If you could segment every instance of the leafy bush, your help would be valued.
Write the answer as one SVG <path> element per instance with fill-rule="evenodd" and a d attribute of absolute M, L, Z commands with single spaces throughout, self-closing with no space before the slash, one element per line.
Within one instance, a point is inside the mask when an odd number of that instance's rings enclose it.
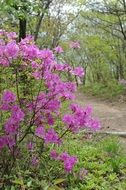
<path fill-rule="evenodd" d="M 55 55 L 62 53 L 62 49 L 59 47 L 55 48 L 54 51 L 47 49 L 40 50 L 34 43 L 33 37 L 29 36 L 20 42 L 16 42 L 16 34 L 12 32 L 8 33 L 4 31 L 0 31 L 0 59 L 1 79 L 2 83 L 0 91 L 1 98 L 0 99 L 0 113 L 1 117 L 0 128 L 0 151 L 1 155 L 0 160 L 0 176 L 2 179 L 2 189 L 10 188 L 11 184 L 16 184 L 16 189 L 20 187 L 24 189 L 24 186 L 31 188 L 30 187 L 33 182 L 32 189 L 38 188 L 40 189 L 43 185 L 43 180 L 48 179 L 49 187 L 52 183 L 51 180 L 55 179 L 57 175 L 72 174 L 73 167 L 78 161 L 77 157 L 68 153 L 64 150 L 62 145 L 66 135 L 69 134 L 77 134 L 82 128 L 87 128 L 94 131 L 100 128 L 100 123 L 92 117 L 92 107 L 82 108 L 75 103 L 70 104 L 68 113 L 62 114 L 62 105 L 69 100 L 74 99 L 74 93 L 76 89 L 75 83 L 67 81 L 64 77 L 64 72 L 69 75 L 82 77 L 84 73 L 83 69 L 79 67 L 73 68 L 67 64 L 63 63 L 58 63 Z M 63 148 L 59 151 L 55 150 L 60 146 Z M 34 179 L 37 173 L 37 178 L 31 182 L 30 178 Z M 57 167 L 55 168 L 52 164 L 56 162 Z M 55 185 L 60 182 L 54 181 Z M 55 171 L 58 166 L 58 172 Z M 64 167 L 64 171 L 60 169 Z"/>
<path fill-rule="evenodd" d="M 63 172 L 61 164 L 57 164 L 57 161 L 51 159 L 45 154 L 41 155 L 41 164 L 37 167 L 29 168 L 26 156 L 26 152 L 24 152 L 25 156 L 17 163 L 15 168 L 10 176 L 4 176 L 4 180 L 6 180 L 10 182 L 6 187 L 7 190 L 24 188 L 32 190 L 36 189 L 59 190 L 67 189 L 70 190 L 74 189 L 81 190 L 85 189 L 88 190 L 99 189 L 97 190 L 106 189 L 124 190 L 126 187 L 126 155 L 122 151 L 121 145 L 117 138 L 109 137 L 100 137 L 101 140 L 97 142 L 97 136 L 92 138 L 88 136 L 81 134 L 77 134 L 76 139 L 74 135 L 68 135 L 64 140 L 62 146 L 56 148 L 57 152 L 63 151 L 67 151 L 70 155 L 78 155 L 79 161 L 74 168 L 73 173 L 67 173 L 67 175 Z M 46 165 L 42 164 L 46 161 Z M 115 170 L 116 167 L 119 169 Z M 115 162 L 116 166 L 115 168 Z"/>
<path fill-rule="evenodd" d="M 103 139 L 101 135 L 101 140 L 97 142 L 97 136 L 95 137 L 96 139 L 92 138 L 85 138 L 85 134 L 84 136 L 80 135 L 81 141 L 80 140 L 78 144 L 78 139 L 73 139 L 75 140 L 69 142 L 67 138 L 66 146 L 68 146 L 68 149 L 70 153 L 74 154 L 75 151 L 79 157 L 79 162 L 76 166 L 74 172 L 75 172 L 74 179 L 72 175 L 71 177 L 70 175 L 70 183 L 67 188 L 73 190 L 71 189 L 84 190 L 82 189 L 88 190 L 99 189 L 97 190 L 106 189 L 112 189 L 119 190 L 117 189 L 124 190 L 126 187 L 126 156 L 123 151 L 122 147 L 117 138 L 109 137 L 104 137 Z M 83 168 L 83 173 L 82 171 Z"/>

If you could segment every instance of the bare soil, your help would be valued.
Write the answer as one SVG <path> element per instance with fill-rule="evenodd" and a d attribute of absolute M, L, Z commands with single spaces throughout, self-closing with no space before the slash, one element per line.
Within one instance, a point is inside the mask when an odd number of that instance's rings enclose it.
<path fill-rule="evenodd" d="M 106 100 L 107 101 L 103 101 L 91 96 L 85 95 L 81 92 L 78 92 L 76 96 L 76 102 L 83 106 L 89 105 L 93 105 L 92 106 L 94 110 L 94 115 L 95 117 L 100 119 L 102 128 L 101 130 L 106 131 L 107 131 L 126 132 L 126 103 L 118 102 L 110 102 Z M 126 146 L 126 138 L 121 138 L 121 140 L 125 145 Z"/>

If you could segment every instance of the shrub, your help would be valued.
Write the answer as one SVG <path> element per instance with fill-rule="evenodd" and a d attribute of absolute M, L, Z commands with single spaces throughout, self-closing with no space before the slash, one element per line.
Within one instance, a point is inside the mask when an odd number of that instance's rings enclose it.
<path fill-rule="evenodd" d="M 0 175 L 5 177 L 7 174 L 11 179 L 11 173 L 15 171 L 15 168 L 21 165 L 22 169 L 26 171 L 23 175 L 27 175 L 27 169 L 30 172 L 40 167 L 46 170 L 45 175 L 49 176 L 49 168 L 52 159 L 60 165 L 60 162 L 63 163 L 64 167 L 66 173 L 71 173 L 74 166 L 78 160 L 76 156 L 68 154 L 65 150 L 58 152 L 56 151 L 56 147 L 61 146 L 64 138 L 68 133 L 74 134 L 78 133 L 81 129 L 86 128 L 94 131 L 100 128 L 99 122 L 92 117 L 92 111 L 91 107 L 83 108 L 74 103 L 70 104 L 70 110 L 68 113 L 62 114 L 62 105 L 69 100 L 74 99 L 74 93 L 76 90 L 76 85 L 72 82 L 67 81 L 64 78 L 64 72 L 70 75 L 82 77 L 85 73 L 81 67 L 73 68 L 66 64 L 59 64 L 56 60 L 54 53 L 57 49 L 57 53 L 63 53 L 59 47 L 54 49 L 54 51 L 47 49 L 40 50 L 34 43 L 33 37 L 28 36 L 20 42 L 16 42 L 16 33 L 8 33 L 4 31 L 0 31 L 0 59 L 1 79 L 2 83 L 1 87 L 0 112 L 1 116 L 0 133 L 0 152 L 1 156 L 0 160 L 1 170 Z M 13 182 L 19 185 L 23 185 L 19 174 L 18 172 L 19 179 Z M 22 163 L 24 159 L 26 163 Z M 8 183 L 10 183 L 10 179 Z"/>

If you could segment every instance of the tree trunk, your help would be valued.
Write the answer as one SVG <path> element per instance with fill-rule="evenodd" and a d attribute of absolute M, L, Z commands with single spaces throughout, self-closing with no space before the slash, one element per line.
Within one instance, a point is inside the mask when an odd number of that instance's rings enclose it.
<path fill-rule="evenodd" d="M 23 19 L 19 19 L 19 43 L 21 40 L 22 38 L 23 40 L 26 36 L 26 19 L 25 18 Z"/>

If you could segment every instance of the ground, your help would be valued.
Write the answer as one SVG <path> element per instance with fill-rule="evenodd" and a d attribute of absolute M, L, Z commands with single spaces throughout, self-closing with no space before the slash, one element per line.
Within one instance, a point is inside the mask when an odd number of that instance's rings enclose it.
<path fill-rule="evenodd" d="M 91 96 L 85 95 L 81 92 L 80 92 L 78 93 L 77 94 L 77 100 L 76 98 L 77 103 L 78 103 L 83 106 L 88 105 L 92 105 L 94 110 L 94 116 L 99 118 L 101 122 L 102 130 L 103 131 L 110 131 L 125 132 L 126 134 L 126 103 L 120 102 L 115 102 L 103 101 Z M 126 138 L 121 138 L 121 141 L 124 143 L 126 143 Z"/>

